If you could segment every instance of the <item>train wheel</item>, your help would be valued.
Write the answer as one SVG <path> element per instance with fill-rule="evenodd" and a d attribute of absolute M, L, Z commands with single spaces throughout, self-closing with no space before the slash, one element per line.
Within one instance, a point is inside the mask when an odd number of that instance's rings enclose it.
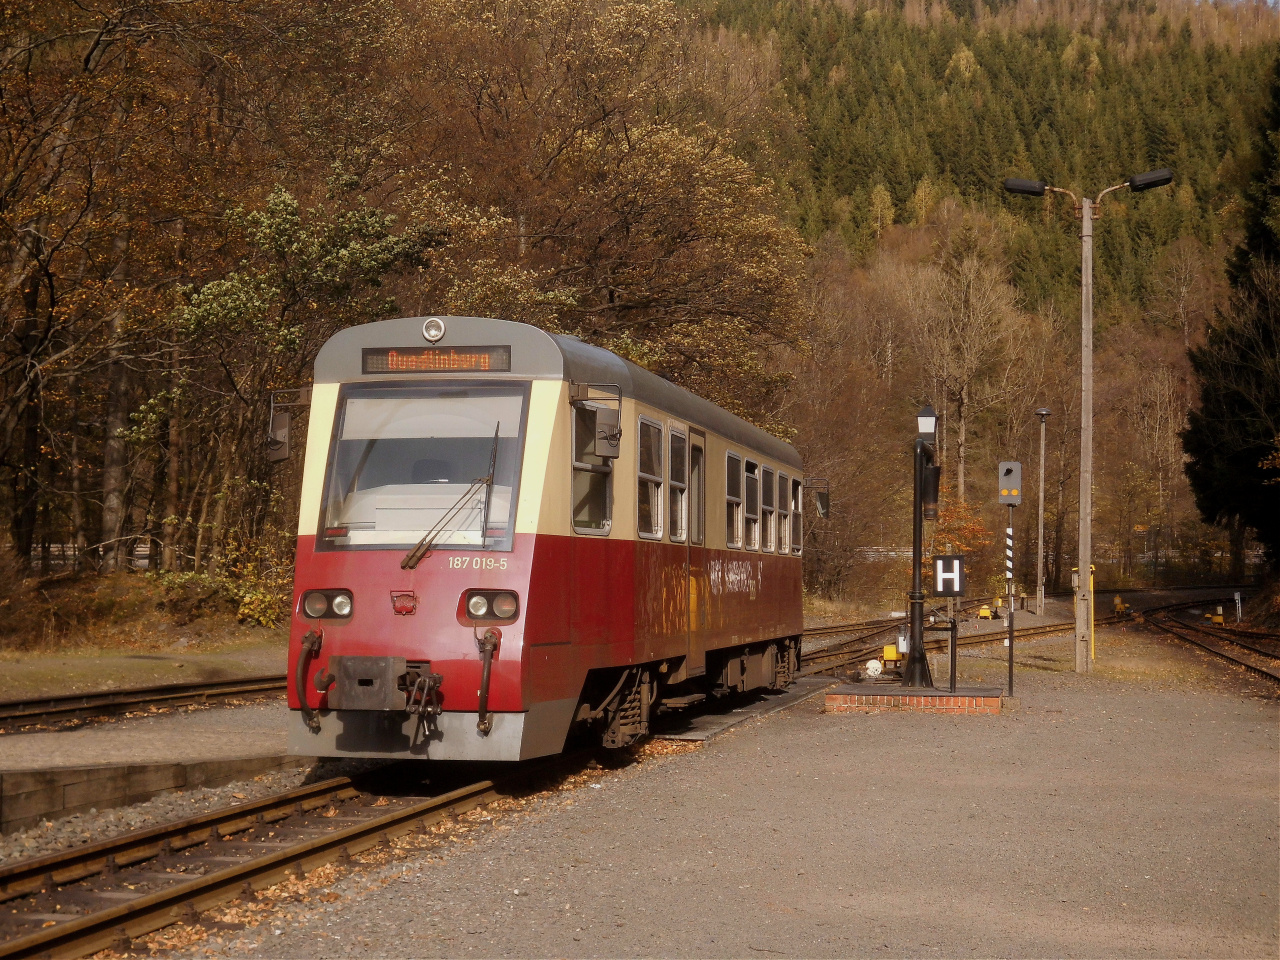
<path fill-rule="evenodd" d="M 605 725 L 602 736 L 602 745 L 607 749 L 619 749 L 628 746 L 648 734 L 650 710 L 655 692 L 655 685 L 648 670 L 636 670 L 633 678 L 628 678 L 615 698 L 605 709 Z"/>
<path fill-rule="evenodd" d="M 769 689 L 775 691 L 780 691 L 786 688 L 793 682 L 798 665 L 798 652 L 794 641 L 788 639 L 777 641 L 772 647 L 774 659 L 774 680 Z"/>

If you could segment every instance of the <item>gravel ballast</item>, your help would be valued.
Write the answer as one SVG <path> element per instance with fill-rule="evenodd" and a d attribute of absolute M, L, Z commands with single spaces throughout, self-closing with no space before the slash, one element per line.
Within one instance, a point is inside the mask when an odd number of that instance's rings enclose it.
<path fill-rule="evenodd" d="M 0 864 L 23 858 L 41 856 L 115 836 L 129 831 L 198 815 L 226 806 L 258 799 L 300 786 L 308 775 L 306 768 L 264 774 L 247 781 L 228 784 L 214 788 L 203 787 L 161 795 L 146 802 L 45 821 L 36 826 L 0 837 Z"/>

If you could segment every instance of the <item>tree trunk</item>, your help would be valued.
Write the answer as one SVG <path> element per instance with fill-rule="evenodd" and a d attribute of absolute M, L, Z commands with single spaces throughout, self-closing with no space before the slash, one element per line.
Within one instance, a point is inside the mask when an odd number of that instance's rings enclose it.
<path fill-rule="evenodd" d="M 70 418 L 71 431 L 69 455 L 70 459 L 71 503 L 72 536 L 74 555 L 72 567 L 75 572 L 80 572 L 86 545 L 83 493 L 83 469 L 79 451 L 80 433 L 80 386 L 78 377 L 71 377 L 69 385 L 69 391 L 71 403 Z"/>
<path fill-rule="evenodd" d="M 965 481 L 967 447 L 966 422 L 968 394 L 968 385 L 961 388 L 957 398 L 957 499 L 962 503 L 966 502 Z"/>
<path fill-rule="evenodd" d="M 1245 575 L 1245 558 L 1244 553 L 1246 529 L 1244 524 L 1239 516 L 1233 516 L 1228 524 L 1229 538 L 1230 574 L 1231 583 L 1240 583 Z"/>
<path fill-rule="evenodd" d="M 125 315 L 124 308 L 112 312 L 108 325 L 111 341 L 109 352 L 107 402 L 103 456 L 103 490 L 101 534 L 102 569 L 109 572 L 118 566 L 120 554 L 120 541 L 124 531 L 127 442 L 123 434 L 128 426 L 128 393 L 129 381 L 123 346 Z M 124 258 L 128 245 L 127 235 L 121 234 L 116 239 L 113 250 L 118 264 L 112 279 L 122 279 L 128 276 Z"/>
<path fill-rule="evenodd" d="M 29 568 L 34 547 L 39 496 L 37 470 L 41 459 L 38 396 L 33 392 L 19 414 L 22 426 L 22 455 L 20 463 L 14 470 L 11 483 L 12 498 L 11 533 L 14 550 L 23 568 Z"/>
<path fill-rule="evenodd" d="M 38 470 L 42 457 L 39 439 L 41 392 L 38 375 L 29 378 L 25 397 L 18 401 L 16 425 L 21 437 L 21 456 L 11 475 L 11 499 L 10 532 L 14 550 L 22 567 L 29 570 L 34 545 L 39 497 Z M 24 354 L 29 358 L 34 354 L 34 341 L 38 339 L 37 316 L 40 306 L 40 286 L 37 278 L 32 277 L 22 290 L 25 316 L 16 337 Z"/>
<path fill-rule="evenodd" d="M 112 357 L 108 369 L 108 390 L 103 459 L 103 490 L 101 536 L 102 550 L 102 570 L 110 571 L 118 568 L 120 557 L 120 542 L 124 531 L 127 442 L 123 435 L 128 425 L 128 370 L 120 356 L 121 350 L 116 346 L 112 346 Z M 111 323 L 113 338 L 122 325 L 123 318 L 118 311 Z"/>
<path fill-rule="evenodd" d="M 165 469 L 165 491 L 161 538 L 163 542 L 162 570 L 175 572 L 178 568 L 178 555 L 177 542 L 179 529 L 181 448 L 181 436 L 178 393 L 179 377 L 177 347 L 173 347 L 170 358 L 171 370 L 171 391 Z"/>
<path fill-rule="evenodd" d="M 193 570 L 198 573 L 202 571 L 204 556 L 204 547 L 206 536 L 206 523 L 209 501 L 207 493 L 201 501 L 201 507 L 197 527 L 193 566 Z"/>
<path fill-rule="evenodd" d="M 216 575 L 221 572 L 221 563 L 224 553 L 228 504 L 231 496 L 231 487 L 235 472 L 236 437 L 238 437 L 244 421 L 244 411 L 241 410 L 232 440 L 227 445 L 231 448 L 225 452 L 223 469 L 216 500 L 214 516 L 210 538 L 210 573 Z"/>
<path fill-rule="evenodd" d="M 218 492 L 215 497 L 214 516 L 210 533 L 210 554 L 209 573 L 216 576 L 220 571 L 224 550 L 225 522 L 232 478 L 234 473 L 234 455 L 227 455 L 224 459 L 224 464 Z"/>
<path fill-rule="evenodd" d="M 1065 469 L 1060 469 L 1057 491 L 1053 536 L 1053 563 L 1050 587 L 1052 592 L 1059 592 L 1061 588 L 1063 561 L 1063 539 L 1065 520 L 1065 512 L 1064 505 L 1067 476 Z"/>

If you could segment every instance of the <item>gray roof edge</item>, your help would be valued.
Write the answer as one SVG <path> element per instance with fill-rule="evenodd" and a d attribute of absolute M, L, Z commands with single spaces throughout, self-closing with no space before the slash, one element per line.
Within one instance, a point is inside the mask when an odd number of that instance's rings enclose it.
<path fill-rule="evenodd" d="M 564 373 L 563 354 L 549 334 L 529 324 L 483 317 L 459 317 L 434 314 L 425 316 L 397 318 L 355 325 L 338 331 L 321 347 L 314 362 L 314 381 L 318 383 L 389 379 L 396 375 L 369 376 L 362 373 L 361 349 L 373 347 L 469 347 L 511 344 L 512 363 L 510 372 L 490 372 L 468 375 L 483 378 L 522 376 L 563 379 Z M 423 325 L 431 316 L 444 321 L 446 330 L 444 337 L 435 344 L 428 343 L 422 332 Z"/>
<path fill-rule="evenodd" d="M 572 380 L 581 383 L 616 384 L 626 397 L 651 405 L 799 471 L 804 465 L 795 447 L 703 398 L 603 348 L 566 335 L 549 334 L 533 325 L 491 318 L 429 315 L 376 321 L 344 328 L 325 341 L 314 361 L 314 381 L 318 383 L 395 379 L 393 375 L 367 376 L 362 373 L 361 348 L 428 346 L 421 329 L 428 316 L 436 316 L 445 322 L 446 334 L 438 343 L 442 347 L 506 344 L 512 345 L 512 371 L 468 375 L 489 378 L 523 376 Z"/>
<path fill-rule="evenodd" d="M 793 446 L 709 401 L 603 348 L 586 343 L 575 337 L 550 335 L 563 352 L 566 377 L 580 383 L 612 383 L 618 385 L 623 395 L 661 409 L 760 453 L 773 460 L 799 470 L 803 470 L 803 461 Z"/>

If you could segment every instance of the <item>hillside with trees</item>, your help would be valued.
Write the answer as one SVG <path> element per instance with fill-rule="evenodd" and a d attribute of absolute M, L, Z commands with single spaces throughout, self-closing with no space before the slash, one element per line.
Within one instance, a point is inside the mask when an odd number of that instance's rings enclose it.
<path fill-rule="evenodd" d="M 1278 17 L 1267 4 L 978 4 L 835 2 L 776 4 L 753 0 L 723 0 L 701 7 L 714 22 L 758 38 L 800 119 L 808 147 L 776 171 L 794 199 L 797 222 L 818 253 L 812 262 L 814 317 L 808 352 L 795 355 L 790 418 L 809 461 L 852 495 L 838 498 L 837 522 L 814 532 L 814 584 L 902 582 L 900 566 L 882 562 L 884 544 L 907 542 L 906 440 L 915 410 L 930 399 L 943 417 L 944 511 L 933 546 L 978 549 L 978 583 L 998 577 L 991 532 L 1004 526 L 994 507 L 994 468 L 1000 459 L 1023 460 L 1030 491 L 1038 473 L 1039 406 L 1051 408 L 1045 450 L 1047 588 L 1066 588 L 1074 562 L 1079 440 L 1079 226 L 1070 202 L 1059 194 L 1036 200 L 1002 193 L 1004 177 L 1033 178 L 1089 196 L 1144 170 L 1168 166 L 1176 172 L 1173 187 L 1138 195 L 1123 191 L 1108 196 L 1095 227 L 1095 558 L 1103 583 L 1176 582 L 1203 576 L 1241 576 L 1253 546 L 1243 523 L 1205 524 L 1184 473 L 1181 434 L 1199 397 L 1187 351 L 1199 349 L 1229 297 L 1225 262 L 1241 235 L 1245 188 L 1258 162 L 1257 133 L 1266 78 L 1277 55 Z M 1033 590 L 1034 505 L 1017 512 L 1024 561 L 1018 579 Z M 848 445 L 831 436 L 831 395 L 847 396 Z"/>
<path fill-rule="evenodd" d="M 937 543 L 982 552 L 991 539 L 990 483 L 996 460 L 1015 457 L 1034 468 L 1033 408 L 1051 407 L 1046 481 L 1051 585 L 1070 576 L 1078 413 L 1078 242 L 1068 206 L 1000 195 L 1003 176 L 1031 176 L 1090 193 L 1145 168 L 1174 167 L 1174 189 L 1110 198 L 1098 227 L 1098 547 L 1110 581 L 1222 574 L 1245 559 L 1247 518 L 1219 510 L 1237 536 L 1202 523 L 1183 472 L 1180 435 L 1197 394 L 1186 351 L 1213 351 L 1205 331 L 1235 295 L 1223 266 L 1246 221 L 1245 187 L 1260 162 L 1255 135 L 1279 29 L 1267 3 L 935 3 L 767 3 L 757 0 L 577 4 L 562 0 L 342 0 L 318 5 L 266 0 L 113 0 L 100 4 L 27 0 L 0 26 L 0 250 L 4 271 L 0 365 L 0 505 L 6 586 L 143 568 L 229 591 L 247 619 L 275 620 L 291 570 L 298 465 L 266 461 L 266 422 L 272 390 L 305 386 L 318 346 L 338 328 L 395 315 L 442 313 L 499 315 L 598 342 L 797 442 L 815 472 L 833 479 L 837 517 L 810 526 L 809 587 L 833 595 L 900 590 L 912 415 L 927 398 L 942 412 L 947 495 Z M 71 628 L 52 611 L 49 631 Z"/>

